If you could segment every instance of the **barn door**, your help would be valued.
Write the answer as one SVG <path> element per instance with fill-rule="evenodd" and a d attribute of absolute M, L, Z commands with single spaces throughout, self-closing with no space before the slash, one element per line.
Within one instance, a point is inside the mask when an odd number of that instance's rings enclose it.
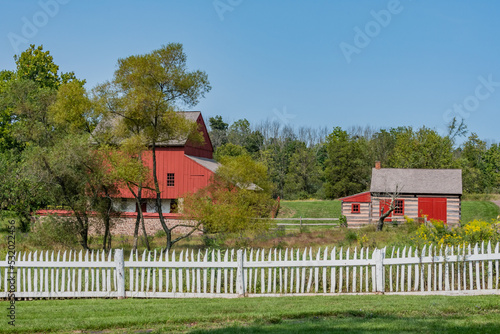
<path fill-rule="evenodd" d="M 387 212 L 390 208 L 391 200 L 387 200 L 380 200 L 379 205 L 379 218 L 382 214 L 382 210 L 383 208 L 383 213 Z M 385 222 L 389 222 L 393 221 L 388 217 L 392 217 L 392 211 L 391 214 L 383 221 Z"/>
<path fill-rule="evenodd" d="M 421 217 L 426 216 L 430 219 L 440 220 L 446 223 L 447 219 L 447 202 L 446 198 L 422 197 L 418 197 L 418 216 Z"/>

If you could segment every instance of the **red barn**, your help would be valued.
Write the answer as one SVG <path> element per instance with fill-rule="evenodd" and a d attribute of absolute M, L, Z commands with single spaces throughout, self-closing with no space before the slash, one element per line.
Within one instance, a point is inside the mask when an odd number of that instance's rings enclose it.
<path fill-rule="evenodd" d="M 184 194 L 195 191 L 207 185 L 219 165 L 213 158 L 213 147 L 200 111 L 181 113 L 188 119 L 198 123 L 199 131 L 203 133 L 204 140 L 203 144 L 192 143 L 188 140 L 172 141 L 159 146 L 156 150 L 157 166 L 157 174 L 161 193 L 163 213 L 170 213 L 174 211 Z M 115 200 L 115 210 L 122 212 L 137 212 L 135 199 L 128 189 L 122 189 L 120 193 L 120 199 Z M 147 214 L 156 212 L 154 202 L 156 197 L 154 193 L 147 190 L 143 190 L 143 199 L 142 210 Z M 152 167 L 152 158 L 151 154 L 145 154 L 144 158 L 147 166 Z"/>

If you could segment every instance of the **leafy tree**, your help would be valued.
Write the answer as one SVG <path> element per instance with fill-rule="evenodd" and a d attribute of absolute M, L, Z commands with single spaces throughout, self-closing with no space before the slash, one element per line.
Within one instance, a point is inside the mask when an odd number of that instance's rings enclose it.
<path fill-rule="evenodd" d="M 326 146 L 328 157 L 325 163 L 325 178 L 326 182 L 325 187 L 325 195 L 329 198 L 336 198 L 352 194 L 363 191 L 368 186 L 368 182 L 370 169 L 366 162 L 365 151 L 366 153 L 366 144 L 363 139 L 353 139 L 347 133 L 339 127 L 335 127 L 333 131 L 327 138 Z"/>
<path fill-rule="evenodd" d="M 491 160 L 487 158 L 488 152 L 486 142 L 482 140 L 474 133 L 472 133 L 463 145 L 461 152 L 461 161 L 463 172 L 463 187 L 465 192 L 472 193 L 479 193 L 488 192 L 496 185 L 495 174 L 488 171 L 495 169 L 495 159 Z M 489 166 L 491 162 L 493 163 L 491 167 Z"/>
<path fill-rule="evenodd" d="M 263 144 L 264 138 L 261 132 L 257 130 L 253 131 L 251 130 L 249 121 L 245 119 L 240 119 L 229 126 L 227 137 L 228 142 L 237 145 L 244 147 L 252 156 L 256 157 L 258 152 L 260 151 Z"/>
<path fill-rule="evenodd" d="M 485 155 L 486 167 L 485 173 L 491 177 L 491 191 L 496 193 L 500 192 L 500 144 L 492 144 L 489 148 Z"/>
<path fill-rule="evenodd" d="M 55 89 L 61 84 L 76 80 L 77 80 L 73 72 L 64 73 L 58 74 L 59 66 L 55 64 L 49 51 L 43 51 L 43 45 L 36 47 L 32 44 L 26 51 L 22 52 L 20 56 L 15 56 L 14 58 L 17 66 L 16 73 L 18 79 L 31 81 L 37 84 L 41 88 L 50 88 Z M 84 80 L 79 82 L 83 84 Z"/>
<path fill-rule="evenodd" d="M 202 141 L 201 136 L 197 129 L 197 124 L 189 121 L 177 112 L 181 106 L 192 107 L 211 89 L 206 73 L 199 71 L 188 71 L 186 63 L 186 57 L 181 44 L 173 43 L 144 55 L 132 56 L 119 60 L 112 86 L 116 87 L 117 94 L 120 98 L 119 108 L 113 111 L 119 120 L 118 129 L 129 129 L 134 128 L 139 130 L 138 135 L 125 130 L 123 139 L 135 139 L 142 140 L 142 145 L 151 148 L 153 188 L 156 199 L 155 203 L 161 225 L 166 234 L 166 252 L 170 249 L 176 242 L 192 234 L 194 230 L 172 241 L 172 232 L 176 227 L 168 227 L 163 216 L 161 205 L 161 192 L 158 180 L 156 154 L 158 145 L 173 139 L 190 137 L 194 141 Z"/>
<path fill-rule="evenodd" d="M 31 224 L 32 213 L 38 209 L 47 205 L 51 199 L 51 195 L 48 189 L 48 185 L 40 182 L 33 176 L 33 169 L 26 159 L 26 154 L 20 157 L 19 153 L 13 150 L 8 150 L 0 153 L 0 210 L 6 210 L 15 213 L 19 221 L 19 227 L 22 232 L 28 232 Z"/>
<path fill-rule="evenodd" d="M 223 157 L 227 156 L 234 157 L 248 154 L 247 150 L 244 147 L 230 143 L 226 143 L 215 150 L 214 155 L 215 160 L 220 161 Z"/>
<path fill-rule="evenodd" d="M 227 143 L 228 139 L 227 138 L 227 134 L 228 124 L 223 121 L 221 116 L 209 117 L 210 132 L 210 136 L 214 150 L 223 145 Z"/>
<path fill-rule="evenodd" d="M 114 181 L 109 177 L 107 160 L 108 154 L 101 154 L 101 148 L 91 145 L 91 134 L 101 115 L 95 108 L 83 86 L 84 81 L 76 79 L 73 73 L 58 73 L 58 68 L 49 52 L 44 52 L 42 47 L 36 48 L 32 46 L 16 58 L 17 72 L 9 73 L 3 72 L 0 95 L 0 110 L 6 110 L 11 135 L 18 143 L 16 152 L 11 150 L 11 159 L 6 159 L 6 168 L 16 171 L 18 175 L 7 174 L 8 180 L 17 182 L 3 198 L 4 208 L 16 211 L 22 222 L 28 221 L 28 215 L 47 205 L 60 206 L 70 209 L 73 215 L 70 219 L 76 225 L 82 248 L 88 248 L 89 212 L 96 210 L 103 213 L 106 229 L 103 248 L 110 245 L 109 218 Z M 43 200 L 38 196 L 43 195 Z"/>
<path fill-rule="evenodd" d="M 285 198 L 285 190 L 286 178 L 290 164 L 290 160 L 297 148 L 301 143 L 293 138 L 277 138 L 267 145 L 267 149 L 261 152 L 261 158 L 268 168 L 271 179 L 275 186 L 275 191 L 273 194 L 274 197 L 280 196 L 281 198 Z"/>
<path fill-rule="evenodd" d="M 304 144 L 298 146 L 296 150 L 290 158 L 290 163 L 285 180 L 285 187 L 284 189 L 286 198 L 291 198 L 308 197 L 312 196 L 317 192 L 321 185 L 320 175 L 320 171 L 314 151 L 306 147 Z"/>
<path fill-rule="evenodd" d="M 375 133 L 370 141 L 368 146 L 369 152 L 370 162 L 379 161 L 381 162 L 382 166 L 389 166 L 389 162 L 394 151 L 396 145 L 397 135 L 400 129 L 390 129 L 389 131 L 382 129 Z"/>
<path fill-rule="evenodd" d="M 267 169 L 262 163 L 255 162 L 249 155 L 242 155 L 235 157 L 224 157 L 212 181 L 208 186 L 186 196 L 184 203 L 184 214 L 187 219 L 197 220 L 206 233 L 239 233 L 258 230 L 267 229 L 269 225 L 264 221 L 257 221 L 253 218 L 268 217 L 273 203 L 271 196 L 272 186 L 268 178 Z"/>
<path fill-rule="evenodd" d="M 244 119 L 241 119 L 236 121 L 229 126 L 228 133 L 228 141 L 233 144 L 243 146 L 245 145 L 246 138 L 251 134 L 250 124 L 248 120 Z"/>
<path fill-rule="evenodd" d="M 389 160 L 390 167 L 397 168 L 451 168 L 455 165 L 453 159 L 453 143 L 449 137 L 442 137 L 434 130 L 424 127 L 415 132 L 412 127 L 402 127 L 393 132 L 396 138 L 396 142 L 393 151 Z"/>

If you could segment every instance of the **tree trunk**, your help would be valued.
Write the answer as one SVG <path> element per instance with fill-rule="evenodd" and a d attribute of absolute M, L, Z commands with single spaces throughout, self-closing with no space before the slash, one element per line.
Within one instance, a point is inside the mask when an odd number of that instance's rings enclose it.
<path fill-rule="evenodd" d="M 382 231 L 382 230 L 384 226 L 384 221 L 394 210 L 395 209 L 391 207 L 385 214 L 383 211 L 384 210 L 382 207 L 381 212 L 381 213 L 380 217 L 378 221 L 377 227 L 377 231 Z"/>
<path fill-rule="evenodd" d="M 159 215 L 159 219 L 162 227 L 167 236 L 165 252 L 168 252 L 171 248 L 173 244 L 172 243 L 171 235 L 172 231 L 168 227 L 165 222 L 162 211 L 161 202 L 161 192 L 159 188 L 157 173 L 156 151 L 156 147 L 154 141 L 152 147 L 153 169 L 153 177 L 156 195 L 156 208 Z"/>
<path fill-rule="evenodd" d="M 150 247 L 147 233 L 145 227 L 144 218 L 141 207 L 140 209 L 139 207 L 140 213 L 140 214 L 142 229 L 144 238 L 147 250 L 150 251 Z"/>
<path fill-rule="evenodd" d="M 133 246 L 133 251 L 136 251 L 138 246 L 138 238 L 139 228 L 142 216 L 141 202 L 142 198 L 142 188 L 139 184 L 137 194 L 133 191 L 129 183 L 127 183 L 128 188 L 129 190 L 133 195 L 136 201 L 137 209 L 138 213 L 137 214 L 134 230 L 134 234 L 133 239 L 134 237 Z"/>
<path fill-rule="evenodd" d="M 81 246 L 86 250 L 88 250 L 89 249 L 88 244 L 88 216 L 87 218 L 85 214 L 82 218 L 74 209 L 73 211 L 74 213 L 80 226 L 79 230 L 80 238 L 81 236 L 80 242 Z"/>
<path fill-rule="evenodd" d="M 111 249 L 111 234 L 110 230 L 111 220 L 110 213 L 112 209 L 112 201 L 108 191 L 107 187 L 104 187 L 105 195 L 106 206 L 102 209 L 102 212 L 101 212 L 104 223 L 105 231 L 104 230 L 103 247 L 102 245 L 104 251 Z"/>

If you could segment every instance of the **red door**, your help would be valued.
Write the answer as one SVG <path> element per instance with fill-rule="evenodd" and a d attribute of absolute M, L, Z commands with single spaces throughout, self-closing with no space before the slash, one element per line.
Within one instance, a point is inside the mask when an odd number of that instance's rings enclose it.
<path fill-rule="evenodd" d="M 379 205 L 379 217 L 384 213 L 388 211 L 390 207 L 391 201 L 392 200 L 380 200 Z M 385 222 L 389 222 L 393 221 L 389 218 L 387 218 L 383 221 Z M 392 211 L 391 214 L 387 217 L 391 217 L 392 215 Z"/>
<path fill-rule="evenodd" d="M 447 202 L 446 198 L 421 197 L 418 200 L 418 216 L 421 217 L 426 216 L 430 219 L 434 219 L 444 221 L 442 222 L 447 222 Z"/>

